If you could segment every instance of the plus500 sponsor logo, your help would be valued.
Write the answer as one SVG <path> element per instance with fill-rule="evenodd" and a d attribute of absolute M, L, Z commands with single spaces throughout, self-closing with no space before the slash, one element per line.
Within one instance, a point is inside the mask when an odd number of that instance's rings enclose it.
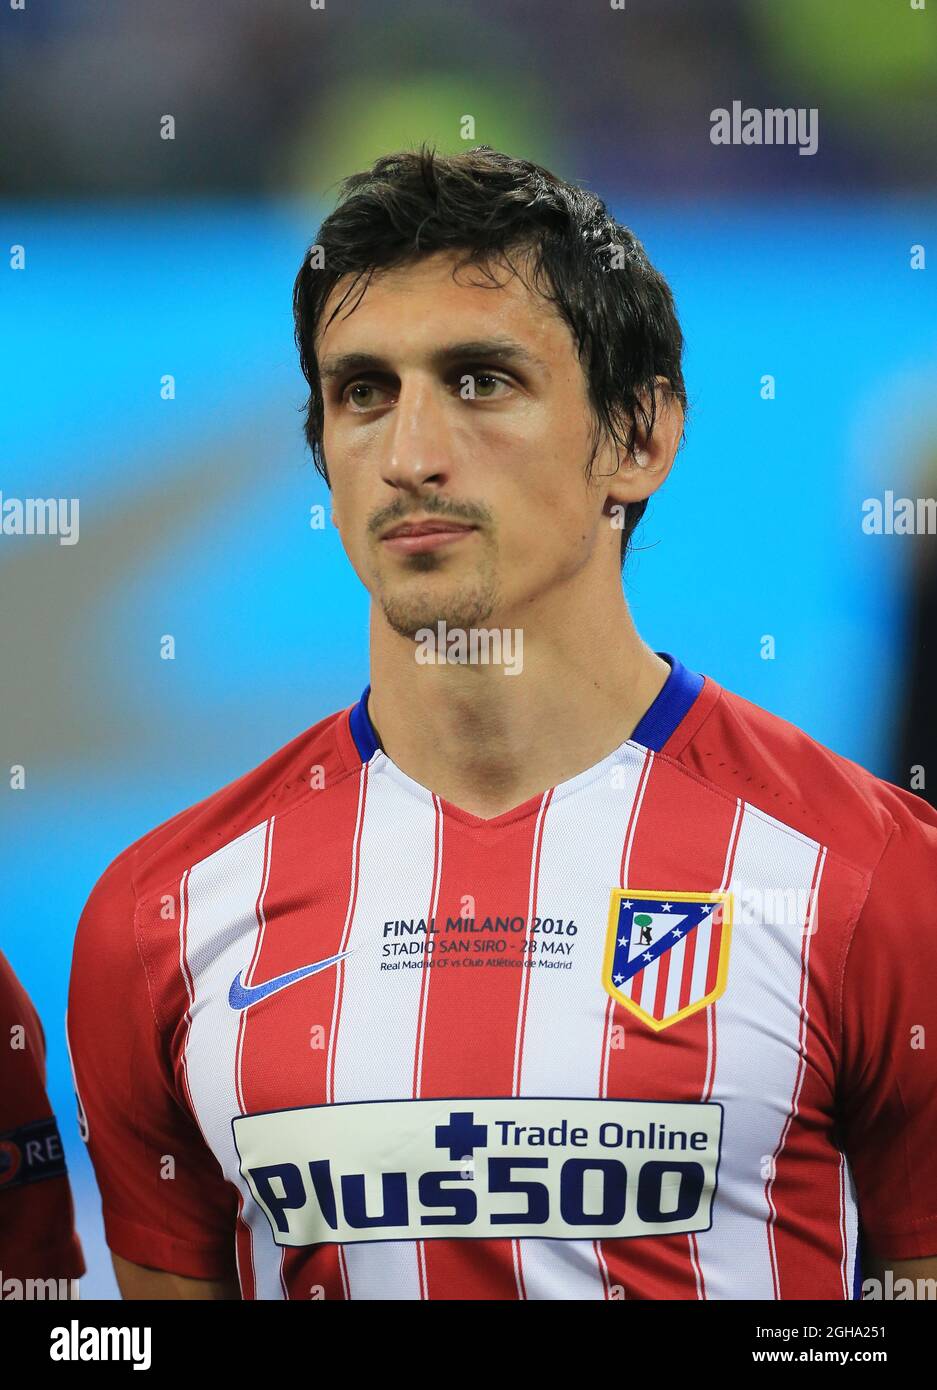
<path fill-rule="evenodd" d="M 718 1104 L 678 1104 L 620 1100 L 462 1098 L 342 1104 L 236 1117 L 232 1122 L 242 1175 L 268 1219 L 276 1244 L 289 1246 L 403 1239 L 525 1237 L 584 1239 L 702 1231 L 710 1226 L 721 1138 L 722 1110 Z"/>

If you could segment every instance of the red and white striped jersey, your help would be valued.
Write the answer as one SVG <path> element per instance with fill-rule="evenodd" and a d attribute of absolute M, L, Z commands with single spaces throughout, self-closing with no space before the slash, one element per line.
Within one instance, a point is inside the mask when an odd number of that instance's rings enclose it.
<path fill-rule="evenodd" d="M 95 887 L 78 926 L 67 1016 L 71 1053 L 111 1249 L 129 1260 L 195 1277 L 219 1277 L 235 1257 L 245 1299 L 852 1299 L 861 1237 L 877 1255 L 897 1259 L 937 1253 L 937 1119 L 931 1039 L 937 1036 L 937 812 L 823 747 L 802 732 L 668 658 L 672 675 L 632 736 L 590 769 L 489 820 L 467 813 L 411 779 L 380 748 L 363 699 L 299 736 L 258 768 L 146 835 L 114 861 Z"/>

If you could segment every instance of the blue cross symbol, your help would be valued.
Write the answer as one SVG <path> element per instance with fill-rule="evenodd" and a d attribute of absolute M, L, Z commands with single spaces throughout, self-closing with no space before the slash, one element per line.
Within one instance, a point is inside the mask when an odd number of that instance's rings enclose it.
<path fill-rule="evenodd" d="M 449 1156 L 452 1161 L 473 1156 L 474 1148 L 485 1146 L 487 1142 L 487 1126 L 474 1124 L 473 1112 L 451 1112 L 448 1125 L 436 1125 L 436 1147 L 449 1148 Z"/>

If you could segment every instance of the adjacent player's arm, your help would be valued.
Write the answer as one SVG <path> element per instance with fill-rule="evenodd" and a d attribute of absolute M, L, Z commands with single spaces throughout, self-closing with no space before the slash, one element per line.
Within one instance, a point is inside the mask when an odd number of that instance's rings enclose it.
<path fill-rule="evenodd" d="M 19 1032 L 20 1042 L 0 1049 L 0 1206 L 0 1297 L 4 1275 L 13 1280 L 78 1280 L 85 1271 L 83 1253 L 75 1230 L 73 1205 L 62 1144 L 46 1088 L 46 1045 L 42 1025 L 30 998 L 4 954 L 0 950 L 0 1037 L 11 1040 Z"/>
<path fill-rule="evenodd" d="M 146 1267 L 132 1262 L 112 1252 L 112 1260 L 119 1289 L 124 1300 L 239 1300 L 241 1296 L 236 1271 L 224 1278 L 214 1279 L 198 1279 Z"/>

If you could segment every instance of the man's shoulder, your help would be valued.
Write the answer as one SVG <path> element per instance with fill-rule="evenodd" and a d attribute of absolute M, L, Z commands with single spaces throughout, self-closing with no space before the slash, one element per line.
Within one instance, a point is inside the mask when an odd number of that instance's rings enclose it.
<path fill-rule="evenodd" d="M 276 815 L 284 815 L 306 800 L 341 783 L 360 766 L 347 725 L 347 708 L 330 714 L 292 739 L 255 767 L 145 833 L 114 858 L 96 883 L 91 899 L 130 911 L 140 898 L 178 880 L 183 872 Z"/>
<path fill-rule="evenodd" d="M 919 795 L 889 782 L 817 740 L 800 727 L 712 681 L 714 690 L 704 718 L 672 755 L 684 767 L 714 785 L 722 793 L 742 801 L 829 849 L 832 853 L 866 875 L 876 867 L 888 842 L 898 837 L 925 853 L 937 851 L 937 811 Z"/>

